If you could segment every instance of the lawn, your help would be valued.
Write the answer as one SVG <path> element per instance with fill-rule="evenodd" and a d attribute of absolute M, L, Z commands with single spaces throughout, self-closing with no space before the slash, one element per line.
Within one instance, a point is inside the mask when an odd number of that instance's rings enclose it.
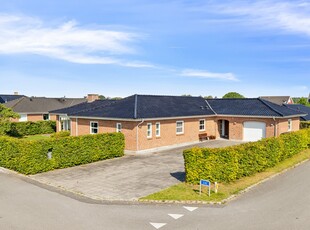
<path fill-rule="evenodd" d="M 30 140 L 36 140 L 49 139 L 50 137 L 50 135 L 48 134 L 42 134 L 40 135 L 34 135 L 22 137 L 25 139 Z"/>
<path fill-rule="evenodd" d="M 270 168 L 263 172 L 258 173 L 252 176 L 242 178 L 234 182 L 228 183 L 219 183 L 218 193 L 214 193 L 214 185 L 210 188 L 212 188 L 210 198 L 208 195 L 207 190 L 205 187 L 201 195 L 199 195 L 199 185 L 192 185 L 184 183 L 181 183 L 168 188 L 157 193 L 152 194 L 148 196 L 141 198 L 140 201 L 146 201 L 150 200 L 165 201 L 171 200 L 180 201 L 197 201 L 216 202 L 220 202 L 235 194 L 237 194 L 241 191 L 249 187 L 286 169 L 290 168 L 299 163 L 305 160 L 310 159 L 310 148 L 296 155 L 289 159 L 284 160 L 276 166 L 272 168 Z"/>

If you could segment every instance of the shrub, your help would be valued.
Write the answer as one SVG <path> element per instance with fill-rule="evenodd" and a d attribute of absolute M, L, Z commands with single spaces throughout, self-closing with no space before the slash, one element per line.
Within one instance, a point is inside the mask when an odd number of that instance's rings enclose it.
<path fill-rule="evenodd" d="M 300 129 L 303 129 L 310 128 L 310 121 L 301 121 L 300 124 Z"/>
<path fill-rule="evenodd" d="M 39 121 L 35 122 L 30 121 L 26 122 L 7 122 L 1 123 L 0 128 L 1 131 L 1 127 L 5 127 L 5 131 L 4 132 L 0 132 L 0 135 L 6 135 L 10 136 L 17 137 L 28 135 L 47 134 L 54 133 L 56 130 L 56 121 Z"/>
<path fill-rule="evenodd" d="M 230 182 L 245 176 L 249 176 L 274 166 L 285 159 L 289 158 L 305 149 L 310 148 L 310 129 L 304 129 L 300 131 L 288 133 L 276 138 L 268 138 L 255 142 L 246 143 L 241 145 L 222 148 L 194 148 L 185 150 L 183 154 L 184 158 L 186 177 L 186 182 L 196 184 L 194 183 L 199 183 L 200 179 L 207 179 L 211 181 L 226 182 Z"/>
<path fill-rule="evenodd" d="M 67 137 L 59 139 L 33 140 L 32 141 L 7 137 L 0 137 L 0 166 L 14 170 L 24 174 L 34 174 L 60 168 L 64 168 L 111 158 L 120 157 L 124 155 L 124 135 L 120 133 L 107 133 L 105 134 L 89 135 L 74 137 Z M 50 150 L 52 153 L 52 158 L 48 159 L 47 154 Z"/>

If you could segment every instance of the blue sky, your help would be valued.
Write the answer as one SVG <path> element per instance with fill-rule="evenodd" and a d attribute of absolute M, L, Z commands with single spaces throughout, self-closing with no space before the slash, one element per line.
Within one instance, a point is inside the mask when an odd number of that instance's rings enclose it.
<path fill-rule="evenodd" d="M 156 1 L 134 0 L 129 1 L 121 0 L 106 1 L 102 0 L 65 0 L 42 1 L 36 0 L 11 0 L 1 2 L 0 15 L 0 94 L 9 94 L 15 91 L 29 96 L 70 97 L 81 97 L 89 93 L 97 93 L 107 96 L 126 96 L 137 93 L 144 94 L 183 95 L 181 94 L 222 96 L 227 92 L 236 91 L 247 97 L 257 97 L 263 95 L 275 95 L 308 96 L 310 89 L 310 1 L 253 1 L 215 1 L 209 0 L 201 1 L 179 0 L 175 1 L 161 0 Z"/>

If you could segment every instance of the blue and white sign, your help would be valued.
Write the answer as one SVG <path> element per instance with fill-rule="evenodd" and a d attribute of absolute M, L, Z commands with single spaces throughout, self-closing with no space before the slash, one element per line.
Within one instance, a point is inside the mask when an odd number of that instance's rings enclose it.
<path fill-rule="evenodd" d="M 200 182 L 200 196 L 201 194 L 202 186 L 204 186 L 208 187 L 208 196 L 210 196 L 210 193 L 211 185 L 210 181 L 201 179 Z"/>

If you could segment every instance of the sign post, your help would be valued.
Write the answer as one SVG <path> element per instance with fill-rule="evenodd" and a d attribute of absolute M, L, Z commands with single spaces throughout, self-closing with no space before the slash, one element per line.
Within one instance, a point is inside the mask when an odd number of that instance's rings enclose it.
<path fill-rule="evenodd" d="M 200 182 L 200 194 L 201 196 L 202 186 L 204 186 L 208 187 L 208 196 L 210 196 L 210 189 L 211 185 L 210 181 L 201 179 Z"/>

